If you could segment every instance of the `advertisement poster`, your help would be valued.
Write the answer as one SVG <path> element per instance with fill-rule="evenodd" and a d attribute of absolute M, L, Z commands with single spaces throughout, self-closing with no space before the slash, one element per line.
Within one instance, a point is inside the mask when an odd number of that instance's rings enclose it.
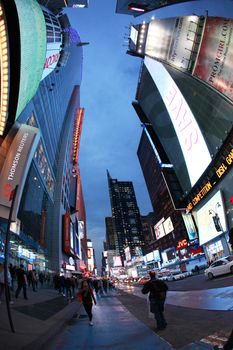
<path fill-rule="evenodd" d="M 200 245 L 202 245 L 213 239 L 217 237 L 227 230 L 225 213 L 223 203 L 222 196 L 220 191 L 218 191 L 202 208 L 197 211 L 196 216 L 197 214 L 197 219 L 199 234 L 199 241 Z"/>
<path fill-rule="evenodd" d="M 188 16 L 186 17 L 181 17 L 158 20 L 155 20 L 150 22 L 147 36 L 145 53 L 151 57 L 167 61 L 176 67 L 186 69 L 188 70 L 190 58 L 194 43 L 197 28 L 198 18 L 197 16 Z"/>
<path fill-rule="evenodd" d="M 233 100 L 233 72 L 232 68 L 233 56 L 233 20 L 219 17 L 211 17 L 207 18 L 203 37 L 197 61 L 193 71 L 193 75 L 203 80 L 222 93 L 232 100 Z"/>

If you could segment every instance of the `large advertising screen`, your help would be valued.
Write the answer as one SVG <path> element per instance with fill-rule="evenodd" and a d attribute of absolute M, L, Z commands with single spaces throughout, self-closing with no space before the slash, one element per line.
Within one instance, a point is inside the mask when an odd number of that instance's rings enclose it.
<path fill-rule="evenodd" d="M 198 235 L 196 227 L 193 219 L 192 214 L 182 214 L 182 216 L 187 232 L 189 239 L 189 241 L 192 241 L 198 238 Z"/>
<path fill-rule="evenodd" d="M 178 87 L 162 63 L 161 63 L 146 56 L 144 62 L 154 82 L 157 87 L 168 112 L 181 148 L 187 169 L 190 181 L 192 186 L 194 185 L 203 173 L 211 161 L 210 153 L 198 124 L 190 108 Z"/>
<path fill-rule="evenodd" d="M 203 80 L 219 91 L 224 94 L 229 98 L 233 100 L 233 72 L 232 68 L 233 54 L 233 20 L 231 19 L 219 17 L 207 17 L 203 36 L 197 60 L 193 71 L 193 75 Z"/>
<path fill-rule="evenodd" d="M 35 94 L 38 88 L 42 76 L 46 54 L 46 26 L 44 16 L 40 6 L 36 0 L 15 0 L 19 20 L 20 32 L 21 57 L 20 60 L 21 63 L 20 68 L 20 82 L 18 102 L 16 117 L 17 118 L 27 104 Z"/>
<path fill-rule="evenodd" d="M 201 209 L 196 212 L 197 222 L 199 233 L 199 240 L 200 246 L 207 242 L 215 238 L 220 235 L 227 230 L 225 214 L 224 210 L 224 206 L 222 198 L 222 195 L 220 191 L 218 191 Z"/>
<path fill-rule="evenodd" d="M 198 16 L 186 16 L 188 17 L 167 18 L 169 19 L 154 20 L 150 22 L 147 36 L 145 52 L 148 55 L 155 58 L 164 60 L 177 67 L 178 68 L 189 69 L 189 62 L 192 50 L 194 44 L 197 27 L 198 20 Z"/>

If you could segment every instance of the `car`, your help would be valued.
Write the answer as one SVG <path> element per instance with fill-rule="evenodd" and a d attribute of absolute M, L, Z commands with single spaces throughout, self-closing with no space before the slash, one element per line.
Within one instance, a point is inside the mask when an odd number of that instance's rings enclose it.
<path fill-rule="evenodd" d="M 223 257 L 219 259 L 214 261 L 205 271 L 205 275 L 211 280 L 216 276 L 223 275 L 223 274 L 232 273 L 233 275 L 233 255 L 228 255 L 230 256 Z"/>
<path fill-rule="evenodd" d="M 175 281 L 183 279 L 186 277 L 182 272 L 174 271 L 176 272 L 170 272 L 172 273 L 168 276 L 167 277 L 167 281 Z"/>
<path fill-rule="evenodd" d="M 150 277 L 147 277 L 143 276 L 145 277 L 141 277 L 138 281 L 139 284 L 144 284 L 150 280 Z"/>

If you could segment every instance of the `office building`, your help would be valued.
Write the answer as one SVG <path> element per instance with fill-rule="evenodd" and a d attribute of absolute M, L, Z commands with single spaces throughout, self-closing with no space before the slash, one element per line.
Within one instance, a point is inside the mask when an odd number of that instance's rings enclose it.
<path fill-rule="evenodd" d="M 129 181 L 120 181 L 112 178 L 109 172 L 107 172 L 108 184 L 110 199 L 112 215 L 113 227 L 115 238 L 115 247 L 117 256 L 121 256 L 123 262 L 125 255 L 124 249 L 129 246 L 131 257 L 137 255 L 136 250 L 137 246 L 138 247 L 144 248 L 144 240 L 142 227 L 139 210 L 134 190 L 133 183 Z"/>

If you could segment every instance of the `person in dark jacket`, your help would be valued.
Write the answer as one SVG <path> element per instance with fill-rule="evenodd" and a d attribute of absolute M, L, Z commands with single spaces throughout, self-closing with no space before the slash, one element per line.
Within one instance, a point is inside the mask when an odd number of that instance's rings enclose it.
<path fill-rule="evenodd" d="M 93 317 L 92 312 L 93 300 L 96 306 L 96 300 L 93 291 L 90 287 L 87 280 L 83 280 L 81 284 L 81 287 L 78 294 L 78 298 L 81 303 L 82 301 L 82 303 L 87 314 L 89 318 L 89 325 L 93 326 L 92 317 Z"/>
<path fill-rule="evenodd" d="M 224 344 L 223 349 L 224 350 L 232 350 L 233 348 L 233 329 L 226 343 Z"/>
<path fill-rule="evenodd" d="M 164 316 L 164 304 L 166 299 L 166 295 L 168 288 L 165 282 L 156 278 L 156 275 L 154 271 L 150 271 L 152 272 L 149 272 L 150 277 L 150 281 L 146 282 L 143 287 L 142 289 L 142 293 L 145 294 L 149 293 L 150 308 L 150 312 L 154 313 L 154 316 L 157 322 L 157 330 L 161 330 L 167 327 L 167 323 Z"/>

